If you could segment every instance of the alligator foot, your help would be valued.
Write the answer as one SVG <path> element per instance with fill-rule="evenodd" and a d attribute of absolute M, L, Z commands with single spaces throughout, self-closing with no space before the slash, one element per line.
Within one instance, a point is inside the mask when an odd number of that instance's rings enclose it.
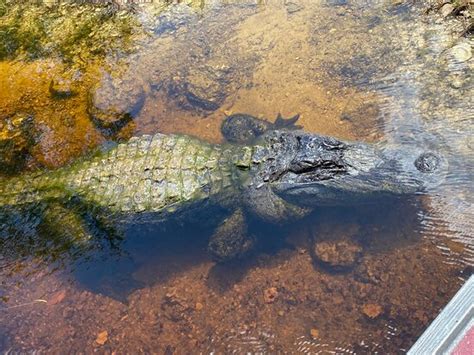
<path fill-rule="evenodd" d="M 254 246 L 254 239 L 247 234 L 247 225 L 245 220 L 245 216 L 242 210 L 238 209 L 229 217 L 222 222 L 210 239 L 208 246 L 208 250 L 214 259 L 219 262 L 224 262 L 244 256 Z"/>
<path fill-rule="evenodd" d="M 283 118 L 281 114 L 279 112 L 273 126 L 273 129 L 299 129 L 303 127 L 299 125 L 295 125 L 295 123 L 299 120 L 300 116 L 300 114 L 296 114 L 296 115 L 287 119 Z"/>
<path fill-rule="evenodd" d="M 301 126 L 295 124 L 298 120 L 300 116 L 299 114 L 287 119 L 283 118 L 281 114 L 278 115 L 274 123 L 246 114 L 232 114 L 234 115 L 227 116 L 223 122 L 221 127 L 221 131 L 224 137 L 228 142 L 242 144 L 248 144 L 253 142 L 257 138 L 267 131 L 277 129 L 286 129 L 288 130 L 301 128 Z"/>

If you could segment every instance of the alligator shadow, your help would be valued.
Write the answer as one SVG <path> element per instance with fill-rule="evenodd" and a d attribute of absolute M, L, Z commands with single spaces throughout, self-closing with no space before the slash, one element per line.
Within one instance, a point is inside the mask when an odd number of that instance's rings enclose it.
<path fill-rule="evenodd" d="M 272 256 L 284 249 L 292 248 L 285 241 L 284 236 L 287 228 L 277 229 L 272 226 L 250 225 L 250 230 L 254 231 L 257 236 L 258 241 L 254 250 L 244 258 L 225 263 L 214 263 L 207 251 L 207 242 L 214 229 L 194 225 L 190 226 L 181 226 L 171 223 L 158 227 L 154 225 L 132 225 L 120 247 L 120 253 L 111 254 L 110 251 L 95 255 L 94 259 L 77 265 L 74 271 L 74 276 L 82 286 L 94 292 L 103 294 L 126 303 L 129 295 L 138 289 L 165 283 L 171 279 L 191 269 L 204 265 L 209 271 L 206 277 L 207 286 L 217 292 L 224 292 L 240 281 L 250 270 L 258 265 L 266 264 Z"/>
<path fill-rule="evenodd" d="M 160 226 L 143 224 L 128 226 L 125 236 L 120 246 L 120 253 L 111 253 L 109 249 L 98 253 L 91 260 L 77 265 L 74 271 L 74 276 L 81 286 L 95 293 L 100 293 L 126 303 L 129 295 L 138 289 L 166 282 L 170 279 L 196 266 L 210 261 L 206 251 L 208 234 L 207 230 L 196 226 L 184 226 L 168 223 Z"/>
<path fill-rule="evenodd" d="M 78 286 L 96 293 L 102 294 L 123 302 L 137 289 L 165 283 L 171 279 L 194 268 L 203 266 L 206 273 L 205 280 L 207 287 L 218 293 L 226 292 L 245 277 L 249 270 L 256 268 L 270 268 L 286 261 L 293 254 L 302 249 L 310 250 L 315 269 L 333 273 L 348 272 L 351 268 L 340 270 L 320 262 L 314 255 L 313 248 L 315 241 L 332 241 L 345 237 L 343 226 L 358 225 L 358 231 L 353 240 L 361 246 L 363 253 L 378 253 L 415 243 L 419 240 L 420 212 L 420 204 L 412 201 L 401 203 L 367 206 L 354 208 L 322 208 L 308 218 L 283 227 L 278 227 L 252 222 L 249 229 L 257 238 L 258 242 L 254 251 L 244 259 L 237 260 L 223 264 L 214 263 L 207 252 L 207 242 L 213 228 L 202 227 L 198 225 L 184 226 L 168 223 L 160 226 L 154 225 L 130 225 L 125 234 L 125 238 L 118 243 L 111 243 L 100 241 L 94 244 L 97 248 L 83 253 L 71 254 L 70 244 L 57 242 L 53 249 L 49 239 L 31 234 L 22 239 L 16 238 L 12 245 L 5 243 L 5 239 L 0 240 L 0 252 L 2 264 L 8 260 L 23 259 L 39 255 L 48 262 L 55 265 L 53 269 L 62 271 L 67 277 L 72 275 Z"/>

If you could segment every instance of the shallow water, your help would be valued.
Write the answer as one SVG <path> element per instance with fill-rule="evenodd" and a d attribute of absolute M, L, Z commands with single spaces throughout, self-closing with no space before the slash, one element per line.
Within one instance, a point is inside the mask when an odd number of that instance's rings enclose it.
<path fill-rule="evenodd" d="M 83 348 L 85 352 L 242 353 L 300 352 L 305 353 L 396 353 L 406 351 L 471 273 L 474 265 L 473 123 L 473 60 L 457 61 L 450 48 L 463 41 L 472 47 L 472 39 L 458 39 L 459 22 L 423 14 L 424 5 L 386 1 L 332 1 L 192 2 L 164 6 L 157 2 L 115 14 L 122 19 L 103 17 L 90 19 L 104 36 L 88 33 L 83 37 L 71 32 L 79 46 L 58 39 L 56 27 L 68 25 L 68 11 L 76 16 L 79 7 L 63 12 L 45 25 L 46 37 L 32 37 L 43 45 L 11 51 L 0 63 L 0 119 L 6 120 L 16 115 L 33 115 L 35 138 L 21 164 L 21 171 L 63 166 L 111 141 L 125 140 L 134 135 L 178 132 L 194 135 L 212 142 L 221 142 L 220 125 L 226 114 L 244 112 L 273 121 L 279 112 L 286 116 L 301 113 L 300 123 L 306 131 L 381 144 L 403 143 L 441 152 L 448 159 L 449 171 L 443 184 L 424 195 L 393 205 L 321 209 L 305 220 L 280 228 L 256 224 L 251 227 L 261 240 L 251 258 L 226 265 L 215 264 L 205 252 L 210 229 L 172 225 L 158 231 L 155 226 L 130 225 L 122 242 L 97 241 L 94 250 L 82 254 L 60 239 L 47 240 L 35 234 L 33 221 L 0 236 L 0 349 L 8 351 L 46 350 L 61 353 Z M 358 260 L 343 270 L 325 267 L 315 257 L 314 245 L 341 243 L 343 249 L 358 249 Z M 101 109 L 103 122 L 91 120 L 92 103 Z M 134 119 L 114 120 L 125 111 Z"/>

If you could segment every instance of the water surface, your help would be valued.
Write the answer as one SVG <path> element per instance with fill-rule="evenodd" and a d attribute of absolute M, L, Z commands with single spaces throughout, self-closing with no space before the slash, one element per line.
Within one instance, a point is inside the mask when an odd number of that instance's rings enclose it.
<path fill-rule="evenodd" d="M 261 353 L 289 352 L 312 353 L 396 353 L 406 351 L 466 279 L 474 267 L 473 210 L 473 60 L 458 61 L 450 49 L 460 42 L 472 47 L 472 39 L 456 37 L 461 25 L 454 20 L 423 14 L 424 4 L 388 1 L 259 1 L 253 2 L 205 1 L 168 4 L 157 2 L 124 9 L 86 5 L 23 5 L 23 9 L 1 0 L 0 119 L 5 122 L 21 115 L 33 116 L 34 141 L 13 173 L 63 166 L 101 146 L 136 135 L 179 132 L 221 143 L 220 125 L 226 114 L 245 112 L 273 121 L 279 112 L 286 116 L 301 113 L 300 125 L 307 131 L 378 144 L 404 143 L 440 152 L 447 157 L 450 169 L 444 183 L 428 194 L 396 204 L 319 210 L 311 217 L 283 228 L 259 225 L 251 226 L 261 241 L 252 257 L 226 265 L 214 264 L 205 251 L 211 230 L 189 226 L 129 226 L 124 240 L 113 244 L 99 240 L 89 252 L 79 252 L 59 238 L 44 239 L 35 234 L 33 221 L 0 235 L 0 350 L 69 352 L 74 351 L 188 353 L 192 352 Z M 341 271 L 325 267 L 314 258 L 314 243 L 359 250 L 359 260 Z"/>

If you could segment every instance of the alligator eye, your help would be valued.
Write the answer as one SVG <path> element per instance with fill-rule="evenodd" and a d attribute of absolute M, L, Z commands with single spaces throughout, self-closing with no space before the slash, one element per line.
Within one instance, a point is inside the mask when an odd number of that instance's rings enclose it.
<path fill-rule="evenodd" d="M 423 153 L 415 160 L 414 164 L 417 169 L 422 172 L 431 172 L 435 171 L 438 167 L 440 163 L 440 158 L 436 155 L 432 153 Z"/>

